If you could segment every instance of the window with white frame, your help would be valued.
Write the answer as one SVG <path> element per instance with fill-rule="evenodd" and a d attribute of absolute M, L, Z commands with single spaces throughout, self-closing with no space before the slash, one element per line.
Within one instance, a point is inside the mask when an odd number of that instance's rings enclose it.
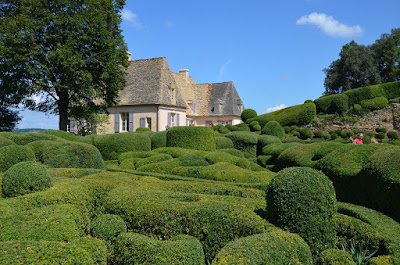
<path fill-rule="evenodd" d="M 151 117 L 147 117 L 146 119 L 147 125 L 146 127 L 151 129 Z"/>
<path fill-rule="evenodd" d="M 129 113 L 125 112 L 121 113 L 120 112 L 121 122 L 121 132 L 128 132 L 129 130 Z"/>
<path fill-rule="evenodd" d="M 171 122 L 170 120 L 171 127 L 174 127 L 176 122 L 175 116 L 177 115 L 175 113 L 171 113 Z"/>

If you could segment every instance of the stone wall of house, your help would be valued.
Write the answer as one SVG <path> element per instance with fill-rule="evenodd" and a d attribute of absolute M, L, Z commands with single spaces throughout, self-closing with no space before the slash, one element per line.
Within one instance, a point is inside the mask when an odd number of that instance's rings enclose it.
<path fill-rule="evenodd" d="M 396 131 L 400 132 L 400 104 L 394 103 L 388 107 L 384 109 L 373 111 L 367 114 L 360 116 L 355 115 L 349 119 L 339 118 L 332 120 L 328 120 L 325 118 L 317 118 L 317 122 L 310 127 L 315 131 L 319 130 L 330 131 L 339 129 L 344 130 L 354 130 L 352 129 L 361 130 L 367 132 L 375 132 L 376 127 L 383 127 L 390 131 Z"/>

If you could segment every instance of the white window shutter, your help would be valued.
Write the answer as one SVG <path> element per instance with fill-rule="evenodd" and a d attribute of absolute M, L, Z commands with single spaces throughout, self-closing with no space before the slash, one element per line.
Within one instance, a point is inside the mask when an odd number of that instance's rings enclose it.
<path fill-rule="evenodd" d="M 133 112 L 129 112 L 129 125 L 128 130 L 129 132 L 133 132 L 134 123 L 133 120 Z"/>
<path fill-rule="evenodd" d="M 119 123 L 120 119 L 120 115 L 119 113 L 115 113 L 115 133 L 119 133 L 120 131 L 120 121 Z"/>

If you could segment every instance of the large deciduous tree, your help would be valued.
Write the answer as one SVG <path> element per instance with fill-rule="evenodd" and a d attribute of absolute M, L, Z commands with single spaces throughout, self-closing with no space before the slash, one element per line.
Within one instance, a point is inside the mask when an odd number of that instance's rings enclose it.
<path fill-rule="evenodd" d="M 0 5 L 0 88 L 7 95 L 7 101 L 11 104 L 23 104 L 28 108 L 46 112 L 59 114 L 59 130 L 66 130 L 69 116 L 78 119 L 88 117 L 94 113 L 106 111 L 107 107 L 116 103 L 118 91 L 124 87 L 125 81 L 124 71 L 128 64 L 126 45 L 121 34 L 120 24 L 121 20 L 120 12 L 126 2 L 122 0 L 2 0 Z"/>

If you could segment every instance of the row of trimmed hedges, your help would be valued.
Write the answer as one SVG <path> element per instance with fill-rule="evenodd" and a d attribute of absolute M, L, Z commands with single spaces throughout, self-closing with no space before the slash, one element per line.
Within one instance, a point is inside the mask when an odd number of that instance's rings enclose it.
<path fill-rule="evenodd" d="M 181 126 L 179 127 L 174 127 L 168 130 L 167 135 L 167 147 L 179 147 L 188 149 L 192 149 L 210 151 L 214 151 L 216 148 L 216 143 L 214 131 L 210 128 L 206 127 Z"/>

